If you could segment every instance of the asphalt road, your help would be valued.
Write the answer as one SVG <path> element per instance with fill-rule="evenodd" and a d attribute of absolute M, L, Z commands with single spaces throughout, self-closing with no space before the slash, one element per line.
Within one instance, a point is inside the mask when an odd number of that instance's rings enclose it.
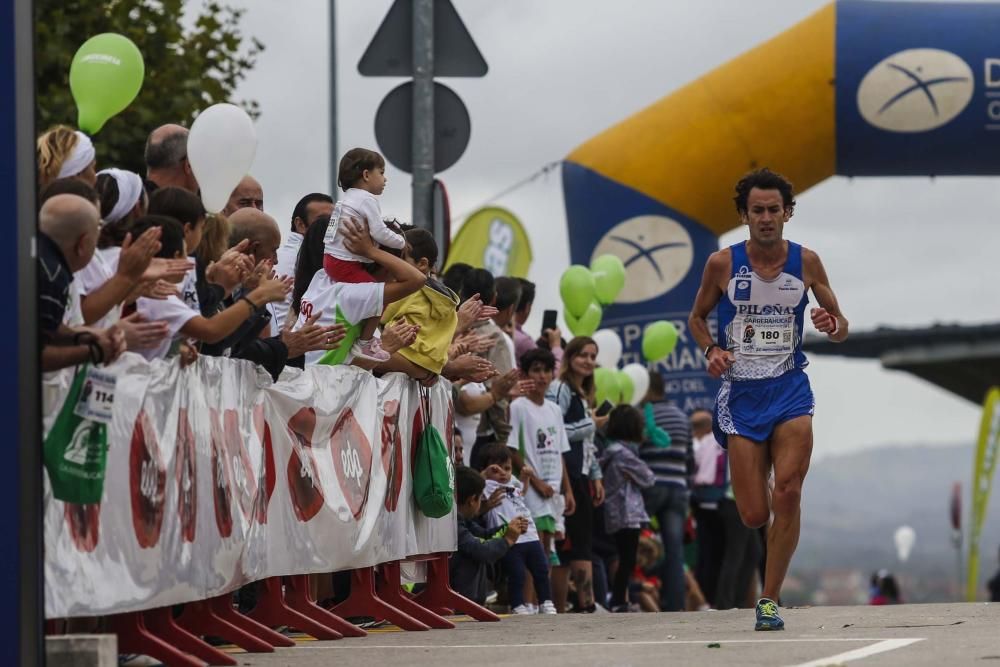
<path fill-rule="evenodd" d="M 544 667 L 598 665 L 606 667 L 653 665 L 723 665 L 810 666 L 851 664 L 874 665 L 1000 665 L 1000 604 L 963 604 L 905 605 L 890 607 L 820 607 L 783 609 L 786 631 L 771 633 L 753 632 L 753 610 L 740 610 L 665 614 L 617 614 L 508 617 L 497 623 L 479 623 L 458 616 L 456 629 L 406 633 L 392 627 L 375 630 L 366 638 L 322 642 L 300 637 L 295 647 L 279 649 L 273 654 L 249 654 L 231 649 L 240 666 L 271 666 L 404 667 L 479 667 L 489 665 Z"/>

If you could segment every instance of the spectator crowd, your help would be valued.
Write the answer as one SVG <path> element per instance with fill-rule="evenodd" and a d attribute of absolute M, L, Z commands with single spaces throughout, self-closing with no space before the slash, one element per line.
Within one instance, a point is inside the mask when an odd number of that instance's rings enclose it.
<path fill-rule="evenodd" d="M 597 344 L 586 336 L 565 340 L 558 328 L 526 332 L 536 293 L 533 283 L 455 262 L 447 267 L 432 234 L 383 216 L 378 199 L 387 185 L 384 159 L 374 151 L 354 148 L 342 157 L 337 175 L 341 193 L 305 193 L 280 225 L 268 210 L 264 187 L 248 174 L 236 187 L 221 213 L 206 212 L 187 155 L 188 130 L 176 124 L 153 129 L 145 145 L 145 175 L 105 165 L 87 135 L 59 125 L 38 138 L 39 227 L 38 242 L 39 309 L 45 414 L 54 414 L 82 365 L 107 366 L 127 351 L 186 367 L 203 354 L 253 361 L 276 379 L 286 367 L 349 364 L 378 375 L 397 371 L 428 387 L 444 378 L 452 387 L 458 545 L 451 564 L 452 586 L 476 602 L 508 606 L 516 614 L 611 611 L 672 611 L 753 605 L 764 553 L 762 535 L 742 525 L 729 486 L 725 453 L 712 437 L 710 412 L 683 413 L 666 395 L 661 374 L 651 370 L 648 394 L 640 405 L 594 405 Z M 335 597 L 343 594 L 327 581 L 318 588 Z"/>

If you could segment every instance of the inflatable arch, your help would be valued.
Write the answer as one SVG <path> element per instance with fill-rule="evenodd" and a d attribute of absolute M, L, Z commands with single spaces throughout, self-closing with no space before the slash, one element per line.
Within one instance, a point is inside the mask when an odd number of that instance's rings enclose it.
<path fill-rule="evenodd" d="M 718 236 L 738 225 L 731 198 L 733 185 L 747 170 L 767 165 L 791 178 L 799 193 L 833 175 L 992 175 L 1000 170 L 1000 4 L 896 2 L 844 0 L 828 5 L 789 30 L 694 81 L 584 143 L 565 159 L 562 172 L 572 262 L 587 265 L 594 255 L 616 253 L 627 265 L 626 288 L 606 314 L 602 325 L 618 330 L 626 347 L 625 362 L 637 361 L 642 325 L 657 319 L 671 319 L 682 333 L 677 349 L 662 365 L 670 390 L 688 410 L 713 403 L 717 385 L 706 373 L 704 358 L 686 332 L 686 320 L 708 255 L 718 249 Z"/>

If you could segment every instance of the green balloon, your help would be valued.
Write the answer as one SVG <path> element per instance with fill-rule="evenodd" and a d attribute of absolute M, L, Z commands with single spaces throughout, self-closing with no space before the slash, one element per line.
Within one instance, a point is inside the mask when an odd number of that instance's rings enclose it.
<path fill-rule="evenodd" d="M 599 302 L 603 305 L 607 305 L 613 303 L 625 285 L 625 267 L 621 259 L 615 255 L 605 254 L 594 259 L 591 263 L 590 269 L 594 276 L 596 293 Z"/>
<path fill-rule="evenodd" d="M 566 312 L 577 318 L 582 318 L 587 311 L 590 304 L 594 301 L 595 293 L 594 277 L 586 267 L 579 265 L 572 265 L 562 275 L 560 281 L 560 293 Z"/>
<path fill-rule="evenodd" d="M 595 400 L 598 406 L 604 403 L 605 400 L 609 401 L 614 404 L 619 403 L 620 393 L 620 388 L 618 384 L 617 371 L 607 368 L 599 367 L 594 370 L 595 392 Z"/>
<path fill-rule="evenodd" d="M 642 350 L 644 358 L 648 361 L 653 362 L 661 360 L 669 356 L 676 346 L 678 338 L 678 331 L 672 323 L 665 321 L 656 321 L 647 326 L 644 332 L 642 342 Z"/>
<path fill-rule="evenodd" d="M 616 374 L 617 383 L 619 387 L 620 393 L 618 404 L 630 404 L 635 390 L 634 384 L 630 376 L 620 369 Z"/>
<path fill-rule="evenodd" d="M 600 306 L 592 302 L 588 306 L 584 315 L 578 318 L 572 316 L 568 311 L 564 313 L 564 317 L 571 332 L 576 336 L 591 336 L 597 331 L 600 326 L 603 312 Z"/>
<path fill-rule="evenodd" d="M 99 131 L 109 119 L 123 110 L 135 99 L 141 88 L 144 76 L 144 63 L 140 51 L 132 41 L 121 35 L 113 33 L 104 33 L 88 39 L 76 52 L 70 68 L 70 87 L 78 108 L 78 126 L 80 130 L 92 135 Z"/>

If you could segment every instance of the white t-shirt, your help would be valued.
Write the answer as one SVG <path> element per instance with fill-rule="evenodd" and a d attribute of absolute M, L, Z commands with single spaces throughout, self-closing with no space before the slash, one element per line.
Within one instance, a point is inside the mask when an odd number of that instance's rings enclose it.
<path fill-rule="evenodd" d="M 546 399 L 541 406 L 526 397 L 519 397 L 510 403 L 511 435 L 508 439 L 508 447 L 519 451 L 527 465 L 559 494 L 563 473 L 563 453 L 571 450 L 565 430 L 562 413 L 558 405 Z M 542 516 L 557 516 L 557 509 L 552 498 L 545 499 L 529 485 L 526 494 L 526 502 L 534 518 Z"/>
<path fill-rule="evenodd" d="M 200 315 L 200 304 L 197 291 L 197 271 L 196 267 L 192 267 L 186 274 L 180 285 L 181 296 L 181 300 L 193 310 Z"/>
<path fill-rule="evenodd" d="M 506 485 L 493 480 L 486 480 L 483 495 L 484 501 L 490 497 L 496 488 L 501 487 L 507 489 L 507 493 L 500 505 L 486 513 L 486 523 L 489 528 L 497 528 L 504 523 L 508 523 L 519 515 L 528 519 L 528 530 L 517 539 L 517 544 L 539 541 L 538 533 L 530 510 L 526 505 L 522 490 L 523 486 L 518 479 L 512 478 Z"/>
<path fill-rule="evenodd" d="M 694 485 L 715 485 L 718 468 L 718 457 L 724 452 L 711 431 L 703 436 L 693 438 L 693 450 L 696 466 L 696 470 L 693 480 Z"/>
<path fill-rule="evenodd" d="M 277 251 L 278 261 L 274 268 L 276 275 L 294 277 L 299 250 L 304 239 L 303 235 L 296 232 L 290 232 L 284 243 Z M 269 303 L 268 307 L 272 315 L 271 330 L 274 335 L 281 331 L 287 314 L 292 302 L 292 294 L 290 291 L 284 301 Z"/>
<path fill-rule="evenodd" d="M 321 269 L 315 273 L 301 300 L 301 311 L 293 330 L 297 330 L 304 326 L 307 319 L 317 312 L 322 313 L 316 323 L 321 326 L 329 326 L 340 322 L 349 328 L 356 327 L 359 334 L 362 322 L 371 317 L 380 317 L 383 310 L 384 292 L 384 283 L 336 283 Z M 315 364 L 325 355 L 324 351 L 306 352 L 306 364 Z M 341 345 L 350 347 L 357 335 L 352 339 L 350 330 Z M 354 358 L 349 352 L 343 363 L 349 363 Z"/>
<path fill-rule="evenodd" d="M 95 252 L 90 262 L 82 269 L 74 274 L 74 283 L 77 287 L 78 295 L 82 298 L 94 292 L 100 288 L 114 276 L 117 270 L 120 248 L 116 247 Z M 97 328 L 107 328 L 119 320 L 121 316 L 121 304 L 116 304 L 102 317 L 91 325 Z M 113 253 L 108 253 L 111 250 L 117 251 Z"/>
<path fill-rule="evenodd" d="M 510 353 L 510 357 L 512 360 L 512 368 L 519 368 L 520 366 L 519 360 L 516 354 L 515 345 L 513 339 L 508 335 L 504 332 L 501 331 L 504 340 Z"/>
<path fill-rule="evenodd" d="M 351 217 L 365 223 L 373 240 L 377 244 L 397 249 L 405 248 L 405 241 L 402 236 L 389 229 L 382 219 L 381 211 L 376 197 L 367 191 L 357 188 L 350 188 L 345 192 L 343 197 L 337 202 L 324 238 L 324 254 L 343 260 L 367 263 L 372 263 L 371 259 L 355 255 L 344 246 L 342 234 L 338 233 L 339 224 L 342 218 Z"/>
<path fill-rule="evenodd" d="M 140 354 L 148 360 L 161 359 L 167 356 L 176 339 L 181 338 L 180 331 L 189 321 L 200 314 L 182 301 L 179 297 L 172 295 L 163 300 L 140 297 L 136 304 L 137 311 L 148 321 L 165 321 L 168 326 L 168 335 L 156 348 L 137 350 Z"/>
<path fill-rule="evenodd" d="M 455 415 L 455 425 L 461 433 L 463 441 L 463 461 L 466 466 L 470 466 L 472 448 L 476 440 L 476 435 L 482 414 L 480 413 L 468 416 L 459 414 L 456 410 Z M 471 396 L 478 396 L 483 394 L 487 391 L 484 383 L 468 383 L 462 387 L 460 391 Z"/>

